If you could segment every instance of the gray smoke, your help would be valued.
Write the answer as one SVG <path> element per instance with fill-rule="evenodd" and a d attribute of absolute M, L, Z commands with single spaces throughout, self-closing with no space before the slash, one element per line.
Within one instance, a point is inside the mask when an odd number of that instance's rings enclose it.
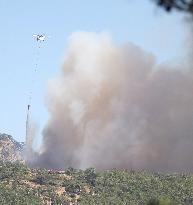
<path fill-rule="evenodd" d="M 165 65 L 157 66 L 155 57 L 136 46 L 130 43 L 120 47 L 113 44 L 109 36 L 104 33 L 97 34 L 93 33 L 80 32 L 73 34 L 70 38 L 69 43 L 61 73 L 50 82 L 48 94 L 46 99 L 50 117 L 43 131 L 43 143 L 40 152 L 36 155 L 35 160 L 29 162 L 34 166 L 59 169 L 70 167 L 81 168 L 94 167 L 98 169 L 124 168 L 131 169 L 141 169 L 163 171 L 170 171 L 193 170 L 193 79 L 192 70 L 185 68 L 172 68 Z"/>

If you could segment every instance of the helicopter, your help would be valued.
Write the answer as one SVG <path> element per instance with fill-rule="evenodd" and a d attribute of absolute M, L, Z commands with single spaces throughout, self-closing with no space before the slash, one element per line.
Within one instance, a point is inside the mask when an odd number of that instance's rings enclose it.
<path fill-rule="evenodd" d="M 38 43 L 39 40 L 40 42 L 45 40 L 48 36 L 47 36 L 43 34 L 36 34 L 32 36 L 35 37 Z"/>

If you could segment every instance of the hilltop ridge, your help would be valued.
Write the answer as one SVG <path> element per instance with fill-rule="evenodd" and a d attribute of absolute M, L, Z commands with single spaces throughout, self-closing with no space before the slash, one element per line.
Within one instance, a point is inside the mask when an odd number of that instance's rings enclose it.
<path fill-rule="evenodd" d="M 3 133 L 2 135 L 0 132 L 0 160 L 2 161 L 17 162 L 15 161 L 23 162 L 24 160 L 23 155 L 24 147 L 24 143 L 22 142 L 18 142 L 10 135 Z"/>

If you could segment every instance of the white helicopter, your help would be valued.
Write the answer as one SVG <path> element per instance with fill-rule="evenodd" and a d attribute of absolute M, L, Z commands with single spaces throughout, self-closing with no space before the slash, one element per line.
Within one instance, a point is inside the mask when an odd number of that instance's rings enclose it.
<path fill-rule="evenodd" d="M 45 40 L 47 38 L 51 36 L 47 36 L 43 34 L 36 34 L 32 36 L 35 37 L 37 41 L 41 41 L 40 42 Z"/>

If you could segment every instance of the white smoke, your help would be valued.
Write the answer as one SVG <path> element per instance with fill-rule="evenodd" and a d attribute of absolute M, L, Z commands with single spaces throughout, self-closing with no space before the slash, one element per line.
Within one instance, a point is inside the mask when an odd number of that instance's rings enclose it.
<path fill-rule="evenodd" d="M 47 103 L 50 117 L 43 132 L 43 142 L 41 152 L 36 157 L 36 159 L 30 162 L 34 166 L 62 169 L 71 166 L 77 168 L 81 168 L 94 167 L 98 169 L 124 168 L 133 169 L 142 169 L 164 171 L 168 171 L 193 170 L 193 79 L 192 70 L 181 68 L 172 69 L 166 66 L 157 66 L 155 57 L 136 46 L 130 43 L 120 47 L 114 45 L 111 40 L 108 34 L 102 33 L 98 34 L 94 33 L 80 32 L 73 34 L 70 38 L 69 43 L 61 73 L 50 82 L 47 98 Z"/>

